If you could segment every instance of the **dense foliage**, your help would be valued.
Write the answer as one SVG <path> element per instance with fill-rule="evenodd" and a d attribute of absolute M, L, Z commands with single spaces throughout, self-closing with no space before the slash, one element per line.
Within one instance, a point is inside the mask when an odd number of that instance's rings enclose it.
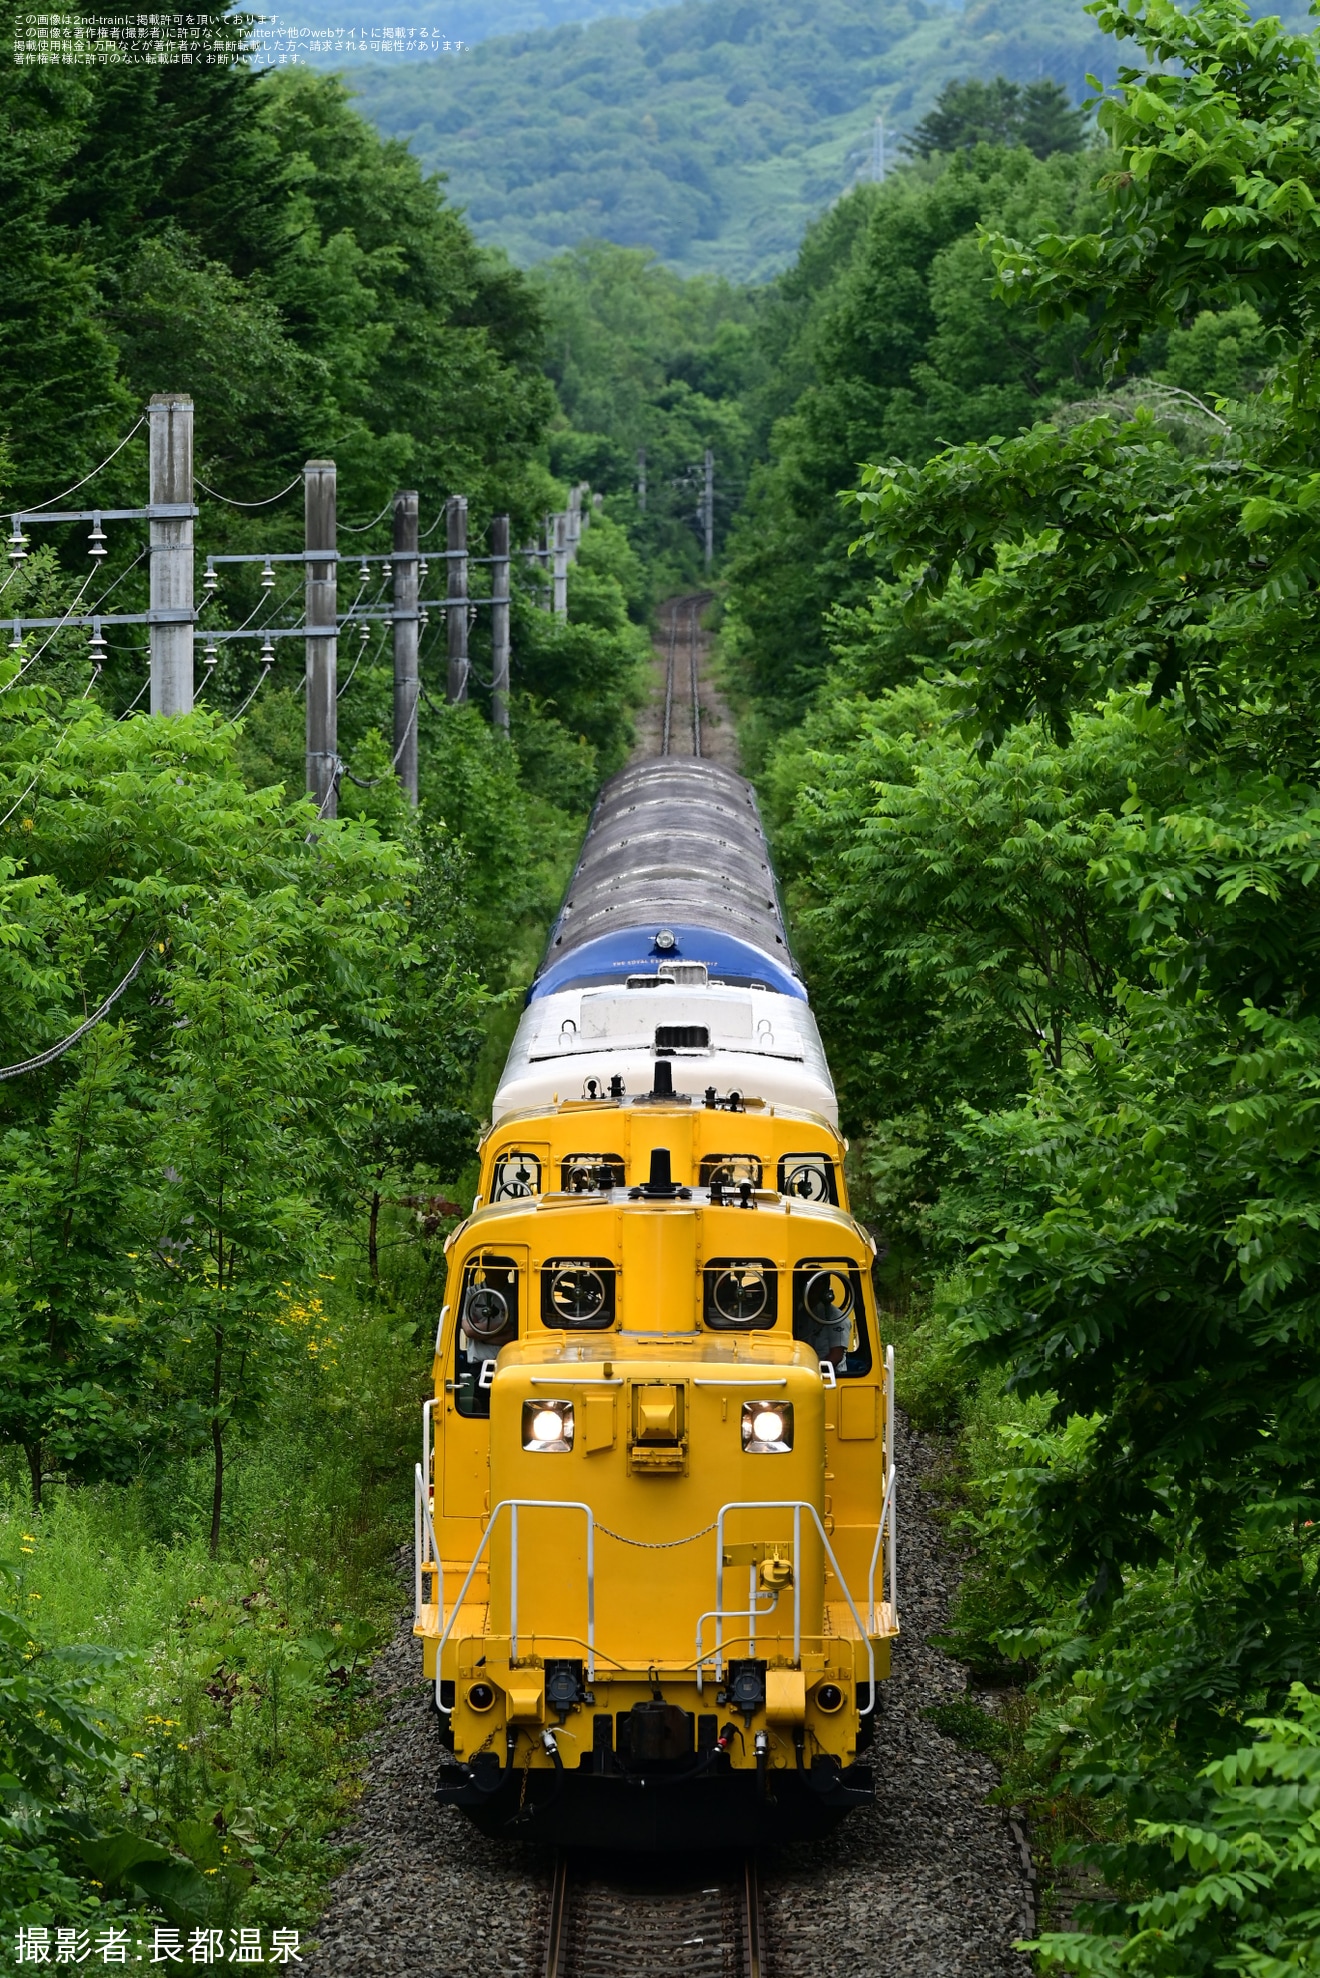
<path fill-rule="evenodd" d="M 1057 151 L 1078 151 L 1083 145 L 1085 112 L 1072 106 L 1062 86 L 1046 78 L 1020 85 L 1001 75 L 987 81 L 974 78 L 952 82 L 943 90 L 937 103 L 913 129 L 904 147 L 923 159 L 984 143 L 1012 147 L 1022 145 L 1040 158 Z"/>
<path fill-rule="evenodd" d="M 14 1571 L 0 1613 L 0 1925 L 308 1924 L 369 1715 L 358 1665 L 398 1603 L 389 1561 L 402 1536 L 416 1396 L 444 1268 L 439 1246 L 472 1165 L 488 1036 L 508 1024 L 596 787 L 630 747 L 647 587 L 624 530 L 595 515 L 573 571 L 567 622 L 540 608 L 540 578 L 520 564 L 514 597 L 512 736 L 490 725 L 488 625 L 474 630 L 471 703 L 443 704 L 444 622 L 437 612 L 422 644 L 421 810 L 411 813 L 392 774 L 389 628 L 340 641 L 341 817 L 320 820 L 303 799 L 302 642 L 288 639 L 267 678 L 252 647 L 227 645 L 188 718 L 142 715 L 142 628 L 113 626 L 101 668 L 82 628 L 17 633 L 0 666 L 0 1573 Z M 146 497 L 142 400 L 155 389 L 187 390 L 196 400 L 200 551 L 297 551 L 303 538 L 299 469 L 309 454 L 336 458 L 345 548 L 388 547 L 387 499 L 399 483 L 418 486 L 429 543 L 449 492 L 467 493 L 476 554 L 492 510 L 512 513 L 516 539 L 566 496 L 546 457 L 555 393 L 542 368 L 543 312 L 525 279 L 484 249 L 401 145 L 381 142 L 325 77 L 253 74 L 236 53 L 229 66 L 0 72 L 0 138 L 10 199 L 0 277 L 0 487 L 8 507 L 61 496 L 125 507 Z M 86 525 L 29 525 L 30 551 L 0 574 L 4 609 L 27 618 L 144 608 L 145 532 L 112 520 L 104 561 L 89 558 Z M 302 572 L 284 565 L 269 599 L 255 569 L 227 565 L 202 627 L 297 621 Z M 339 600 L 377 602 L 381 567 L 344 561 Z"/>
<path fill-rule="evenodd" d="M 837 491 L 852 484 L 862 459 L 893 456 L 919 463 L 942 445 L 1016 430 L 1055 403 L 1096 389 L 1099 370 L 1085 355 L 1085 330 L 1069 323 L 1047 328 L 1006 312 L 993 294 L 993 273 L 977 244 L 977 224 L 999 224 L 1028 235 L 1069 226 L 1087 215 L 1094 201 L 1092 156 L 1059 153 L 1039 162 L 1028 150 L 981 146 L 956 152 L 945 168 L 927 164 L 851 193 L 818 222 L 767 307 L 764 340 L 770 375 L 752 403 L 755 431 L 765 450 L 731 540 L 727 649 L 746 693 L 771 727 L 802 713 L 828 664 L 827 614 L 866 597 L 871 573 L 850 551 L 857 519 L 838 502 Z"/>
<path fill-rule="evenodd" d="M 565 479 L 585 478 L 608 497 L 608 512 L 621 520 L 644 564 L 653 594 L 701 580 L 701 505 L 704 450 L 714 453 L 716 555 L 723 550 L 732 516 L 745 494 L 753 442 L 746 402 L 767 371 L 760 333 L 765 311 L 758 294 L 705 276 L 683 279 L 648 253 L 595 241 L 541 264 L 530 276 L 546 317 L 546 366 L 563 414 L 551 429 L 551 465 Z"/>
<path fill-rule="evenodd" d="M 1004 75 L 1026 83 L 1052 75 L 1075 101 L 1086 95 L 1088 69 L 1114 74 L 1113 53 L 1078 7 L 1042 0 L 1009 11 L 996 0 L 955 11 L 913 0 L 685 0 L 634 19 L 610 19 L 488 41 L 462 55 L 413 65 L 355 64 L 350 75 L 363 110 L 383 132 L 408 137 L 429 167 L 442 170 L 482 239 L 496 240 L 526 263 L 594 238 L 654 251 L 680 271 L 762 281 L 792 260 L 805 226 L 871 167 L 873 119 L 883 112 L 894 145 L 953 77 Z"/>
<path fill-rule="evenodd" d="M 1058 1814 L 1061 1791 L 1117 1899 L 1100 1919 L 1106 1940 L 1051 1939 L 1057 1969 L 1282 1973 L 1315 1959 L 1313 1692 L 1320 1674 L 1315 1105 L 1316 578 L 1309 512 L 1319 475 L 1312 283 L 1317 47 L 1225 0 L 1182 12 L 1153 1 L 1094 11 L 1147 54 L 1099 110 L 1111 156 L 1052 225 L 1041 204 L 979 214 L 1008 337 L 1076 339 L 1112 365 L 1106 387 L 1057 389 L 1051 418 L 1007 418 L 869 467 L 850 508 L 880 581 L 827 619 L 833 661 L 799 682 L 807 717 L 775 745 L 766 777 L 870 1204 L 894 1242 L 890 1268 L 935 1292 L 917 1340 L 927 1414 L 977 1423 L 995 1392 L 999 1437 L 973 1441 L 981 1484 L 969 1518 L 984 1564 L 962 1603 L 954 1640 L 974 1664 L 1035 1675 L 1035 1733 L 1017 1782 Z M 1295 1715 L 1242 1755 L 1251 1713 L 1284 1711 L 1292 1685 Z M 747 577 L 736 607 L 750 625 L 760 597 Z M 770 661 L 771 712 L 794 709 Z"/>

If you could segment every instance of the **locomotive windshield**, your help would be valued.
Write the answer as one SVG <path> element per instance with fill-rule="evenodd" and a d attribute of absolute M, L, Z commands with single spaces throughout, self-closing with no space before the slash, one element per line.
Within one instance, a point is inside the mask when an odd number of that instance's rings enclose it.
<path fill-rule="evenodd" d="M 464 1271 L 458 1327 L 456 1331 L 455 1402 L 460 1415 L 486 1419 L 490 1413 L 490 1387 L 499 1350 L 519 1335 L 518 1271 L 513 1259 L 506 1256 L 484 1254 L 470 1263 Z"/>

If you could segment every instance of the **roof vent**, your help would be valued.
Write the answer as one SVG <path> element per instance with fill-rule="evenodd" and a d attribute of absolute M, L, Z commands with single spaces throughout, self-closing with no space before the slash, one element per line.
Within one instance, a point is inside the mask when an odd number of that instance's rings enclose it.
<path fill-rule="evenodd" d="M 672 1181 L 671 1156 L 669 1148 L 659 1147 L 651 1150 L 649 1178 L 647 1182 L 631 1192 L 635 1196 L 650 1199 L 670 1199 L 681 1196 L 685 1197 L 691 1192 Z"/>

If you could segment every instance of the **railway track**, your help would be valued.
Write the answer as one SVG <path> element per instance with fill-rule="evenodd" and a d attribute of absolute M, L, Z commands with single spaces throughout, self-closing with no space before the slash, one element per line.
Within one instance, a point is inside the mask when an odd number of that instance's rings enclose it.
<path fill-rule="evenodd" d="M 667 631 L 667 658 L 661 753 L 665 755 L 691 753 L 695 758 L 702 755 L 700 684 L 701 641 L 700 636 L 700 615 L 712 593 L 704 592 L 670 601 Z M 683 719 L 681 699 L 685 689 L 688 703 L 687 720 Z"/>
<path fill-rule="evenodd" d="M 749 1854 L 732 1867 L 707 1872 L 700 1887 L 691 1882 L 630 1881 L 593 1872 L 590 1862 L 575 1861 L 562 1852 L 555 1863 L 542 1978 L 770 1978 L 765 1958 L 760 1882 L 755 1858 Z"/>

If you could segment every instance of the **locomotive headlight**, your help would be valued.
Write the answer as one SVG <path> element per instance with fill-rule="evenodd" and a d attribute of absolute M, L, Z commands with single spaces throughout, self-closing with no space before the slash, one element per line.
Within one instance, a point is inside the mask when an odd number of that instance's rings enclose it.
<path fill-rule="evenodd" d="M 742 1404 L 741 1419 L 742 1446 L 745 1453 L 754 1454 L 787 1453 L 793 1446 L 793 1404 L 765 1401 L 751 1401 Z"/>
<path fill-rule="evenodd" d="M 528 1400 L 523 1403 L 522 1422 L 522 1445 L 525 1450 L 541 1453 L 564 1453 L 572 1450 L 574 1435 L 574 1411 L 572 1401 L 554 1401 Z"/>

